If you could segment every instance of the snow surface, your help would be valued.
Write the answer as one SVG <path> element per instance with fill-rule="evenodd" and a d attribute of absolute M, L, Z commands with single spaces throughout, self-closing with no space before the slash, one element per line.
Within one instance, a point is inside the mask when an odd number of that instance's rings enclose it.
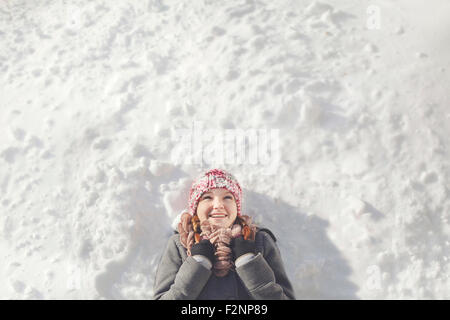
<path fill-rule="evenodd" d="M 191 132 L 194 125 L 203 125 L 202 135 L 224 136 L 226 130 L 259 130 L 279 137 L 278 161 L 270 173 L 261 163 L 231 163 L 222 167 L 235 174 L 245 189 L 245 212 L 276 234 L 288 273 L 299 299 L 450 299 L 449 258 L 450 170 L 449 166 L 450 106 L 450 3 L 445 0 L 374 0 L 274 1 L 262 0 L 216 1 L 144 0 L 126 1 L 36 1 L 0 1 L 0 213 L 0 299 L 150 299 L 157 264 L 170 234 L 173 220 L 186 204 L 188 188 L 194 177 L 217 163 L 191 161 L 199 155 L 186 149 L 179 135 Z"/>

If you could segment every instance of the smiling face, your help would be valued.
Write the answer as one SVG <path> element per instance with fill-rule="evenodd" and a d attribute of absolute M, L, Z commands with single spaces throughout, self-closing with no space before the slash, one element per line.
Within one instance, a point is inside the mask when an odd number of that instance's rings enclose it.
<path fill-rule="evenodd" d="M 216 188 L 204 193 L 199 200 L 197 210 L 197 214 L 201 222 L 208 220 L 212 224 L 226 228 L 231 226 L 234 222 L 237 216 L 237 205 L 233 194 L 224 188 Z"/>

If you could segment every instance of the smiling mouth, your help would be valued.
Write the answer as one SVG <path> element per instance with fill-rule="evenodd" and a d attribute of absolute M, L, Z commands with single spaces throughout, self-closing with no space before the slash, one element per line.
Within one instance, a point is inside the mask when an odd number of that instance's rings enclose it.
<path fill-rule="evenodd" d="M 212 213 L 214 214 L 210 214 L 209 217 L 212 218 L 226 218 L 227 216 L 227 214 L 223 213 Z"/>

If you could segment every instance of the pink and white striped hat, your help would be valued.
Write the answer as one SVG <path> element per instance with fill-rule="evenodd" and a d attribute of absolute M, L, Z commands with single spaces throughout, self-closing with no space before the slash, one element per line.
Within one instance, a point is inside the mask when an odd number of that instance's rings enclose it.
<path fill-rule="evenodd" d="M 234 176 L 224 170 L 218 169 L 213 169 L 208 171 L 201 176 L 197 179 L 193 183 L 190 190 L 189 205 L 189 212 L 191 215 L 195 215 L 200 197 L 206 192 L 212 189 L 219 188 L 225 188 L 232 193 L 235 199 L 237 206 L 237 215 L 240 216 L 241 212 L 242 190 L 238 182 Z"/>

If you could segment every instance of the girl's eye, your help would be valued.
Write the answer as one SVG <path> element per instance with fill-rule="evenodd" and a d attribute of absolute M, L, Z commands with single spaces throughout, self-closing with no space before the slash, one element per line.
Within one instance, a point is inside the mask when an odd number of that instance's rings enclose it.
<path fill-rule="evenodd" d="M 208 199 L 212 199 L 211 196 L 206 196 L 202 197 L 202 200 Z M 228 199 L 232 200 L 233 199 L 232 196 L 225 196 L 224 199 Z"/>

